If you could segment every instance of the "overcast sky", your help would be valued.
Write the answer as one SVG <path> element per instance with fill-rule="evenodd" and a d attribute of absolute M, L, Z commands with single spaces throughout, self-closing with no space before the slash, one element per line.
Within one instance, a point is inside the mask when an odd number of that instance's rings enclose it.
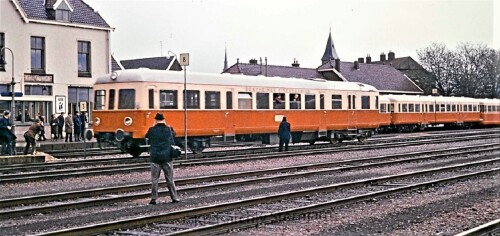
<path fill-rule="evenodd" d="M 242 63 L 252 58 L 268 57 L 268 64 L 277 65 L 290 65 L 295 57 L 302 67 L 315 68 L 320 65 L 330 29 L 337 52 L 342 61 L 353 61 L 370 53 L 372 60 L 378 60 L 380 52 L 394 51 L 397 57 L 408 56 L 418 59 L 416 51 L 429 45 L 433 42 L 441 42 L 454 49 L 461 42 L 483 43 L 492 48 L 500 49 L 500 1 L 494 0 L 345 0 L 83 0 L 101 14 L 104 18 L 115 30 L 112 34 L 111 43 L 111 51 L 118 60 L 171 55 L 166 53 L 171 51 L 178 55 L 182 53 L 190 53 L 190 62 L 189 71 L 218 73 L 222 72 L 224 57 L 224 49 L 226 45 L 229 65 L 235 64 L 238 57 Z"/>

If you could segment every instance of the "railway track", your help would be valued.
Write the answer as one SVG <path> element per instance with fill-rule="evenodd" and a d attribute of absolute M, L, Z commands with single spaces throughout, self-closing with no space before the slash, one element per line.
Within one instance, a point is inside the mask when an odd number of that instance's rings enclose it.
<path fill-rule="evenodd" d="M 146 159 L 129 158 L 125 159 L 121 159 L 109 160 L 86 160 L 57 163 L 42 163 L 15 165 L 0 167 L 0 184 L 16 182 L 16 183 L 47 180 L 99 175 L 108 175 L 136 171 L 146 171 L 150 169 L 150 166 Z M 299 155 L 328 154 L 338 152 L 366 150 L 385 148 L 452 142 L 491 138 L 497 138 L 498 134 L 469 135 L 465 137 L 458 137 L 444 138 L 440 136 L 414 141 L 404 141 L 389 143 L 382 143 L 370 145 L 363 145 L 339 147 L 325 147 L 311 150 L 310 146 L 300 146 L 307 149 L 280 153 L 272 152 L 259 152 L 250 154 L 245 152 L 221 157 L 203 158 L 199 159 L 177 160 L 173 163 L 175 167 L 202 165 L 209 165 L 238 162 L 262 160 L 273 158 L 282 158 Z"/>
<path fill-rule="evenodd" d="M 239 147 L 235 150 L 211 151 L 210 148 L 199 154 L 188 153 L 188 159 L 197 158 L 217 157 L 231 155 L 242 152 L 255 153 L 267 152 L 268 149 L 274 150 L 278 147 L 253 147 L 253 143 L 216 143 L 211 147 Z M 496 133 L 500 132 L 500 129 L 492 129 L 464 130 L 440 131 L 436 131 L 420 133 L 404 134 L 407 135 L 406 139 L 411 140 L 422 139 L 429 136 L 440 136 L 445 137 L 450 135 L 454 136 Z M 73 149 L 69 150 L 48 150 L 46 153 L 56 158 L 80 158 L 84 156 L 84 151 L 80 149 Z M 102 156 L 120 154 L 124 154 L 117 147 L 105 147 L 104 149 L 94 148 L 90 148 L 86 150 L 86 156 Z M 382 134 L 380 135 L 374 136 L 364 142 L 367 145 L 381 143 L 393 142 L 395 140 L 403 138 L 393 136 L 396 134 Z M 322 143 L 313 145 L 300 144 L 296 146 L 290 146 L 290 150 L 301 149 L 308 147 L 313 148 L 317 148 L 347 145 L 358 145 L 358 142 L 348 142 L 350 141 L 339 144 Z M 300 146 L 306 146 L 304 147 L 297 148 Z"/>
<path fill-rule="evenodd" d="M 379 156 L 375 157 L 351 160 L 317 164 L 312 164 L 266 170 L 232 173 L 224 175 L 206 176 L 196 178 L 176 180 L 178 186 L 187 186 L 179 188 L 179 193 L 186 194 L 197 191 L 231 187 L 252 184 L 265 183 L 271 181 L 276 181 L 293 178 L 306 178 L 317 175 L 327 175 L 338 172 L 349 171 L 393 165 L 445 159 L 449 159 L 456 155 L 468 155 L 482 153 L 491 153 L 500 149 L 499 145 L 482 146 L 473 146 L 420 153 L 407 153 L 396 155 Z M 150 184 L 143 184 L 101 189 L 91 189 L 84 191 L 37 196 L 26 196 L 21 198 L 11 199 L 5 199 L 0 201 L 0 206 L 3 210 L 0 211 L 0 218 L 9 218 L 25 216 L 85 207 L 128 201 L 136 199 L 149 198 L 149 192 L 123 194 L 124 192 L 141 191 L 145 191 L 149 190 Z M 484 163 L 496 162 L 496 160 L 486 156 Z M 216 181 L 226 181 L 224 182 L 210 183 Z M 88 199 L 93 196 L 96 199 Z M 67 201 L 70 199 L 76 199 L 72 201 Z M 449 154 L 452 152 L 456 154 Z"/>
<path fill-rule="evenodd" d="M 142 216 L 92 224 L 53 231 L 45 231 L 39 233 L 42 235 L 74 235 L 103 233 L 118 234 L 163 234 L 196 235 L 221 233 L 236 229 L 250 227 L 260 224 L 274 222 L 328 209 L 338 206 L 400 193 L 412 190 L 432 187 L 444 183 L 481 176 L 500 173 L 500 157 L 496 155 L 487 156 L 482 155 L 481 161 L 477 158 L 471 158 L 461 163 L 451 163 L 432 168 L 424 166 L 415 171 L 380 176 L 307 188 L 255 196 L 247 196 L 243 198 L 223 203 L 213 203 L 187 209 L 160 211 Z M 316 170 L 317 174 L 326 175 L 324 170 Z M 353 189 L 361 190 L 353 194 L 347 194 Z M 352 166 L 342 168 L 369 168 Z M 221 186 L 211 187 L 219 190 Z M 290 176 L 279 178 L 292 178 Z M 344 197 L 339 197 L 341 192 Z M 436 157 L 424 157 L 432 159 Z M 341 171 L 339 167 L 336 171 Z"/>

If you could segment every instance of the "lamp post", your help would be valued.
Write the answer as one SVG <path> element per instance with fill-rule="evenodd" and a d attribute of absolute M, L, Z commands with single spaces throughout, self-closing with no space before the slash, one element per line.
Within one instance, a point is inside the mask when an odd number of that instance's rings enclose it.
<path fill-rule="evenodd" d="M 12 79 L 10 85 L 11 83 L 11 118 L 10 116 L 12 126 L 11 131 L 15 136 L 15 129 L 14 118 L 16 114 L 15 111 L 15 96 L 14 89 L 16 82 L 15 83 L 14 68 L 14 55 L 11 49 L 6 47 L 4 47 L 0 49 L 0 54 L 4 55 L 6 49 L 10 51 L 12 58 Z M 5 65 L 7 64 L 4 58 L 5 57 L 0 57 L 0 63 L 1 65 Z M 12 144 L 13 152 L 14 156 L 16 153 L 15 143 Z"/>

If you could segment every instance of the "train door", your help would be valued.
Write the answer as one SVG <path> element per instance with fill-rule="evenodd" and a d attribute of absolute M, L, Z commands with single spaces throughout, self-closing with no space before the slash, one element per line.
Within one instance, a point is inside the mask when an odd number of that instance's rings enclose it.
<path fill-rule="evenodd" d="M 234 119 L 233 108 L 234 95 L 233 91 L 226 91 L 226 100 L 225 98 L 226 103 L 224 115 L 224 122 L 225 126 L 224 137 L 224 141 L 234 141 L 235 135 Z"/>
<path fill-rule="evenodd" d="M 356 129 L 357 127 L 357 121 L 356 102 L 356 95 L 354 94 L 348 94 L 347 97 L 348 102 L 347 111 L 347 125 L 348 129 Z"/>
<path fill-rule="evenodd" d="M 319 103 L 319 109 L 321 112 L 319 116 L 319 132 L 322 133 L 322 132 L 325 133 L 327 132 L 327 117 L 328 113 L 325 110 L 325 95 L 324 93 L 320 93 L 319 96 L 320 96 Z"/>

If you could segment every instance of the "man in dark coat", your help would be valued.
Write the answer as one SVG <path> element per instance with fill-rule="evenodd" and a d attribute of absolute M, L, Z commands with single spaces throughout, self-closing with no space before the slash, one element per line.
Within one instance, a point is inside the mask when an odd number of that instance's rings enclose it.
<path fill-rule="evenodd" d="M 80 136 L 82 123 L 80 119 L 80 115 L 78 111 L 77 111 L 73 117 L 73 121 L 74 127 L 73 125 L 74 131 L 75 142 L 80 141 L 81 135 Z"/>
<path fill-rule="evenodd" d="M 61 112 L 57 119 L 58 119 L 58 134 L 60 139 L 63 139 L 63 134 L 62 136 L 63 130 L 63 128 L 65 123 L 64 112 Z"/>
<path fill-rule="evenodd" d="M 81 138 L 84 139 L 85 131 L 87 127 L 86 128 L 88 121 L 88 119 L 85 112 L 82 112 L 80 116 L 81 124 L 82 122 L 81 129 Z"/>
<path fill-rule="evenodd" d="M 282 152 L 283 150 L 283 145 L 285 145 L 285 151 L 288 151 L 288 146 L 291 135 L 291 127 L 289 122 L 288 124 L 286 117 L 283 117 L 282 122 L 281 122 L 278 130 L 279 140 L 279 152 Z"/>
<path fill-rule="evenodd" d="M 157 113 L 155 117 L 155 125 L 148 130 L 146 137 L 150 146 L 151 175 L 152 179 L 152 192 L 150 204 L 157 205 L 158 190 L 158 186 L 161 170 L 163 170 L 171 198 L 173 203 L 179 202 L 173 177 L 173 161 L 170 155 L 171 151 L 171 146 L 173 143 L 173 135 L 170 127 L 166 125 L 164 117 L 162 113 Z"/>
<path fill-rule="evenodd" d="M 9 111 L 4 111 L 4 114 L 2 118 L 0 118 L 0 139 L 2 146 L 1 155 L 13 155 L 14 153 L 13 147 L 13 143 L 16 138 L 16 136 L 11 132 L 12 124 L 10 117 L 11 115 Z"/>

